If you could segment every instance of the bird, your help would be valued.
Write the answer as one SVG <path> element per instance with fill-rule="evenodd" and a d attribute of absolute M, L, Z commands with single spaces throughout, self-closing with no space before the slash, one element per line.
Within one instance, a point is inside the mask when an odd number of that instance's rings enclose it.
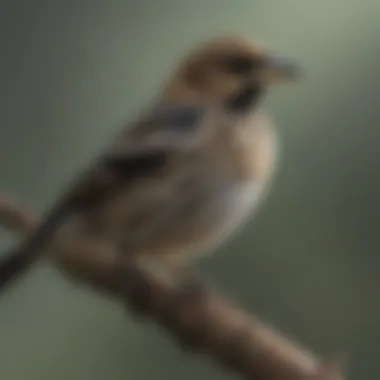
<path fill-rule="evenodd" d="M 238 230 L 261 203 L 277 163 L 278 140 L 277 128 L 265 112 L 264 100 L 269 89 L 280 83 L 291 82 L 299 77 L 299 68 L 293 61 L 276 55 L 251 39 L 235 34 L 210 37 L 190 48 L 173 69 L 156 93 L 134 120 L 128 123 L 117 133 L 113 142 L 85 169 L 79 172 L 48 211 L 36 229 L 0 261 L 0 292 L 31 267 L 43 252 L 49 251 L 49 256 L 58 261 L 66 256 L 73 244 L 86 241 L 103 250 L 98 260 L 133 261 L 142 266 L 163 269 L 170 276 L 180 272 L 202 253 L 214 251 Z"/>

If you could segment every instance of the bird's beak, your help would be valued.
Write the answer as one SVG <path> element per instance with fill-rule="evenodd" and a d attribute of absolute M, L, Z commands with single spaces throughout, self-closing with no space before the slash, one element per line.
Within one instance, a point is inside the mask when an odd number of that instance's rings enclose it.
<path fill-rule="evenodd" d="M 289 60 L 279 57 L 270 56 L 266 56 L 263 60 L 263 64 L 261 72 L 260 78 L 264 83 L 268 85 L 280 83 L 289 81 L 293 81 L 299 78 L 300 74 L 300 68 L 296 64 Z"/>

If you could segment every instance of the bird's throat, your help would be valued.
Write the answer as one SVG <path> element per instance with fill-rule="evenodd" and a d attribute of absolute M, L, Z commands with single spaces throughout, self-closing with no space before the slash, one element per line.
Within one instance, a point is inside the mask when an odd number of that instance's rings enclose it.
<path fill-rule="evenodd" d="M 257 84 L 249 84 L 243 88 L 243 89 L 228 100 L 226 105 L 228 109 L 234 112 L 240 113 L 244 113 L 258 105 L 264 94 L 264 91 L 263 87 Z"/>

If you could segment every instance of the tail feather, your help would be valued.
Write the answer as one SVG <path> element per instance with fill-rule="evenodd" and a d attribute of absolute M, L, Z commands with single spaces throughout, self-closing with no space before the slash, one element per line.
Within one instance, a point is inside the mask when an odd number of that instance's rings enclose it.
<path fill-rule="evenodd" d="M 0 260 L 0 291 L 6 288 L 8 284 L 20 277 L 27 269 L 30 265 L 32 263 L 31 258 L 27 255 L 20 255 L 16 252 L 12 252 L 7 255 L 4 259 Z"/>
<path fill-rule="evenodd" d="M 0 259 L 0 293 L 2 292 L 23 274 L 32 267 L 32 264 L 37 261 L 40 256 L 45 244 L 51 239 L 58 228 L 59 228 L 67 214 L 62 206 L 60 206 L 51 211 L 45 220 L 41 225 L 28 235 L 21 245 L 7 254 L 3 259 Z M 8 209 L 4 208 L 4 204 L 2 204 L 3 208 L 0 213 L 3 218 L 3 224 L 6 224 L 4 219 L 5 211 L 9 211 L 10 207 Z M 21 228 L 21 223 L 19 223 L 19 231 L 25 234 L 26 230 Z M 8 213 L 8 215 L 15 215 L 15 213 Z M 30 219 L 30 225 L 34 224 Z M 20 217 L 22 214 L 20 210 L 19 210 Z"/>

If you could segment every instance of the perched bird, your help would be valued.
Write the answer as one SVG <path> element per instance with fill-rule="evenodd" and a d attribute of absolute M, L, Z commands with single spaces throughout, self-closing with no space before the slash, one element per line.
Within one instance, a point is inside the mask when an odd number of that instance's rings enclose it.
<path fill-rule="evenodd" d="M 150 263 L 168 268 L 185 265 L 193 254 L 213 249 L 233 233 L 258 203 L 273 170 L 276 157 L 276 131 L 263 113 L 262 104 L 266 91 L 271 85 L 296 78 L 299 70 L 290 62 L 273 56 L 253 42 L 238 36 L 221 36 L 204 42 L 184 57 L 150 104 L 137 119 L 122 130 L 111 147 L 86 171 L 77 177 L 67 191 L 42 221 L 36 231 L 0 263 L 0 289 L 32 264 L 42 251 L 57 252 L 63 257 L 70 244 L 83 241 L 92 241 L 105 248 L 103 259 L 134 260 L 140 263 Z"/>

